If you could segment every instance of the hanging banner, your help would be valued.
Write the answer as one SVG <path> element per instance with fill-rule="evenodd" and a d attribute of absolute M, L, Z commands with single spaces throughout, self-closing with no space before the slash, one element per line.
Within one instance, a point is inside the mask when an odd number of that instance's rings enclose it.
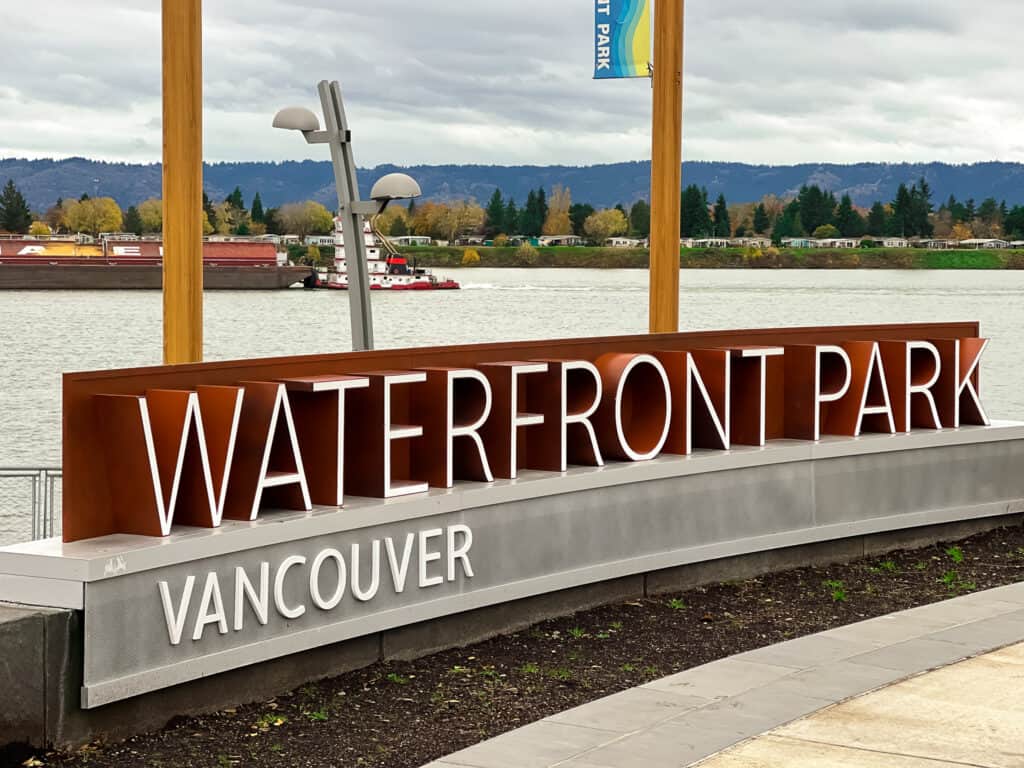
<path fill-rule="evenodd" d="M 651 46 L 651 0 L 595 0 L 595 79 L 648 77 Z"/>

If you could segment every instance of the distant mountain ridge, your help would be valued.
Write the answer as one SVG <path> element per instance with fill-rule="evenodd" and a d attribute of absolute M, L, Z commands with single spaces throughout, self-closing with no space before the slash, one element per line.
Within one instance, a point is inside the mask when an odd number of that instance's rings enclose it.
<path fill-rule="evenodd" d="M 930 183 L 936 205 L 954 193 L 960 200 L 994 198 L 1012 205 L 1024 203 L 1024 163 L 993 162 L 959 165 L 940 163 L 889 164 L 885 163 L 779 165 L 773 166 L 723 162 L 686 162 L 683 167 L 683 183 L 706 187 L 712 199 L 722 192 L 731 203 L 756 201 L 768 193 L 783 196 L 795 193 L 804 184 L 816 184 L 839 195 L 849 193 L 856 205 L 868 206 L 876 200 L 892 201 L 900 183 L 912 183 L 923 177 Z M 574 200 L 601 207 L 630 203 L 649 196 L 649 161 L 585 166 L 542 166 L 426 165 L 406 167 L 383 165 L 359 171 L 360 185 L 365 195 L 376 178 L 394 171 L 408 172 L 418 180 L 427 199 L 445 200 L 473 198 L 484 204 L 496 187 L 522 204 L 531 189 L 561 184 L 570 187 Z M 79 158 L 60 160 L 0 159 L 0 185 L 12 178 L 35 210 L 46 210 L 58 197 L 78 199 L 83 193 L 113 197 L 123 208 L 162 194 L 160 164 L 109 163 Z M 222 200 L 238 185 L 249 203 L 258 190 L 266 207 L 313 198 L 334 208 L 336 203 L 330 162 L 306 161 L 298 162 L 239 162 L 206 164 L 203 184 L 212 200 Z"/>

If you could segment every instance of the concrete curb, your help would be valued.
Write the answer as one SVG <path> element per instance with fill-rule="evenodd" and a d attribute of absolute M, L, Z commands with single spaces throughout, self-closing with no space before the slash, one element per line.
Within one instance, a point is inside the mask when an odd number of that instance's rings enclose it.
<path fill-rule="evenodd" d="M 924 606 L 756 650 L 698 667 L 545 719 L 435 761 L 423 768 L 670 768 L 693 764 L 732 746 L 820 710 L 919 674 L 1024 641 L 1024 582 Z"/>

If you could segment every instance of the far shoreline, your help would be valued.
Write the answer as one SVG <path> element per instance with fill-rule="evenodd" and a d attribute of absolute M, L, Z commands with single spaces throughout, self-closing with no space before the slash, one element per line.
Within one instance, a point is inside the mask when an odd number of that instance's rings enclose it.
<path fill-rule="evenodd" d="M 848 269 L 931 270 L 1024 270 L 1024 250 L 932 250 L 912 248 L 808 249 L 780 248 L 764 249 L 727 248 L 723 249 L 681 249 L 680 262 L 681 269 Z M 527 251 L 513 247 L 441 246 L 434 247 L 421 246 L 399 248 L 416 266 L 434 268 L 524 268 L 648 269 L 650 252 L 646 249 L 591 247 L 540 247 Z"/>

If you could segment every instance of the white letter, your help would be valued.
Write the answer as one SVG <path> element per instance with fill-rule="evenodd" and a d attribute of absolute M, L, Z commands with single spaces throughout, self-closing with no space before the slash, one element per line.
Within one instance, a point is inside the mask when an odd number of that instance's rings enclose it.
<path fill-rule="evenodd" d="M 489 465 L 484 445 L 478 431 L 486 422 L 492 410 L 492 389 L 486 377 L 478 371 L 469 369 L 450 372 L 448 379 L 448 418 L 446 442 L 447 460 L 447 487 L 453 487 L 454 439 L 458 437 L 468 437 L 473 441 L 477 449 L 486 482 L 492 482 L 494 478 Z M 470 424 L 455 426 L 455 382 L 460 379 L 477 381 L 484 390 L 484 406 L 480 415 L 476 421 Z"/>
<path fill-rule="evenodd" d="M 383 405 L 384 421 L 384 498 L 428 492 L 430 486 L 426 483 L 405 483 L 397 487 L 392 487 L 391 468 L 391 444 L 394 440 L 415 438 L 423 435 L 423 426 L 411 426 L 393 427 L 391 419 L 391 388 L 396 385 L 426 382 L 427 372 L 410 372 L 385 376 L 383 382 L 384 401 Z"/>
<path fill-rule="evenodd" d="M 440 551 L 427 553 L 427 543 L 428 539 L 438 538 L 443 535 L 443 529 L 432 529 L 419 532 L 419 586 L 422 588 L 434 586 L 442 584 L 444 580 L 442 576 L 428 577 L 427 572 L 428 563 L 442 559 Z"/>
<path fill-rule="evenodd" d="M 305 605 L 301 604 L 291 609 L 285 602 L 283 587 L 288 570 L 294 566 L 306 564 L 305 556 L 290 556 L 283 561 L 275 574 L 274 587 L 274 599 L 276 608 L 281 615 L 288 619 L 295 619 L 303 615 L 306 610 Z"/>
<path fill-rule="evenodd" d="M 961 426 L 961 408 L 960 403 L 962 396 L 965 392 L 969 395 L 973 404 L 974 413 L 970 415 L 971 423 L 989 426 L 990 422 L 982 405 L 979 393 L 975 387 L 972 378 L 980 363 L 981 358 L 989 344 L 989 340 L 984 339 L 981 347 L 970 366 L 963 374 L 957 376 L 957 387 L 955 404 L 956 410 L 956 427 Z M 957 363 L 958 369 L 962 367 L 961 360 L 963 345 L 961 341 L 957 340 L 956 348 L 957 352 Z"/>
<path fill-rule="evenodd" d="M 457 524 L 447 527 L 447 577 L 449 581 L 454 581 L 456 577 L 455 570 L 455 560 L 461 560 L 463 571 L 467 578 L 472 578 L 474 574 L 468 555 L 473 542 L 473 535 L 471 530 L 467 525 Z M 455 537 L 459 533 L 463 534 L 464 538 L 462 546 L 456 549 Z"/>
<path fill-rule="evenodd" d="M 562 371 L 561 404 L 561 471 L 566 471 L 568 466 L 567 447 L 568 424 L 582 424 L 585 429 L 590 441 L 596 465 L 600 467 L 604 465 L 594 428 L 589 418 L 598 410 L 602 395 L 602 382 L 599 371 L 592 363 L 585 361 L 568 361 L 563 364 Z M 568 375 L 570 370 L 579 370 L 588 372 L 593 379 L 595 388 L 594 400 L 583 411 L 572 414 L 568 414 Z"/>
<path fill-rule="evenodd" d="M 840 401 L 847 393 L 851 384 L 852 374 L 852 365 L 849 357 L 842 347 L 830 345 L 820 345 L 816 347 L 814 426 L 814 440 L 820 440 L 821 416 L 821 403 Z M 822 365 L 823 357 L 827 354 L 837 355 L 842 359 L 845 371 L 843 384 L 839 389 L 829 393 L 822 393 Z"/>
<path fill-rule="evenodd" d="M 173 610 L 168 582 L 164 581 L 159 582 L 159 590 L 171 645 L 176 646 L 180 644 L 183 628 L 195 582 L 195 575 L 189 575 L 186 580 L 181 602 L 177 611 Z"/>
<path fill-rule="evenodd" d="M 394 586 L 396 593 L 402 593 L 406 582 L 408 567 L 410 562 L 413 545 L 415 538 L 415 534 L 409 533 L 406 538 L 403 550 L 401 561 L 397 560 L 393 541 L 391 537 L 385 538 L 385 545 Z"/>
<path fill-rule="evenodd" d="M 896 432 L 894 417 L 888 392 L 888 385 L 878 343 L 874 342 L 872 346 L 871 356 L 866 373 L 863 393 L 854 436 L 860 436 L 862 428 L 864 415 L 886 415 L 890 435 Z M 883 404 L 874 406 L 867 405 L 873 374 L 877 368 L 883 400 Z"/>
<path fill-rule="evenodd" d="M 220 634 L 227 634 L 228 626 L 218 579 L 216 572 L 209 572 L 205 583 L 200 606 L 199 614 L 196 621 L 192 638 L 195 642 L 201 640 L 206 625 L 216 623 Z"/>
<path fill-rule="evenodd" d="M 623 369 L 618 381 L 615 393 L 614 412 L 616 434 L 619 447 L 628 458 L 634 462 L 650 460 L 660 454 L 667 439 L 671 422 L 672 404 L 669 380 L 664 368 L 656 358 L 645 354 L 638 354 L 629 361 Z M 665 406 L 664 421 L 659 440 L 648 452 L 641 453 L 633 449 L 624 430 L 622 403 L 624 390 L 631 372 L 640 364 L 651 365 L 656 371 L 661 379 Z M 642 409 L 644 404 L 637 404 Z"/>
<path fill-rule="evenodd" d="M 253 609 L 260 624 L 265 626 L 268 622 L 269 612 L 269 562 L 260 562 L 260 587 L 258 595 L 250 581 L 244 568 L 240 566 L 236 567 L 235 572 L 234 617 L 234 630 L 239 631 L 243 630 L 244 615 L 243 594 Z"/>
<path fill-rule="evenodd" d="M 758 408 L 759 418 L 758 441 L 757 445 L 766 446 L 767 366 L 767 357 L 784 355 L 784 347 L 746 347 L 732 350 L 730 354 L 743 360 L 754 358 L 758 360 L 759 374 L 759 393 Z"/>
<path fill-rule="evenodd" d="M 375 596 L 379 588 L 380 574 L 380 540 L 375 539 L 372 543 L 371 568 L 371 580 L 369 588 L 365 590 L 360 588 L 359 557 L 360 546 L 354 542 L 351 546 L 351 584 L 353 595 L 360 601 L 367 602 Z"/>
<path fill-rule="evenodd" d="M 315 605 L 322 610 L 332 610 L 340 603 L 343 597 L 347 580 L 346 565 L 342 555 L 338 550 L 329 548 L 319 552 L 312 564 L 309 579 L 311 597 Z M 329 598 L 324 599 L 320 591 L 319 582 L 319 575 L 322 565 L 329 558 L 335 560 L 338 574 L 338 580 L 335 591 Z M 353 568 L 357 567 L 354 563 Z"/>

